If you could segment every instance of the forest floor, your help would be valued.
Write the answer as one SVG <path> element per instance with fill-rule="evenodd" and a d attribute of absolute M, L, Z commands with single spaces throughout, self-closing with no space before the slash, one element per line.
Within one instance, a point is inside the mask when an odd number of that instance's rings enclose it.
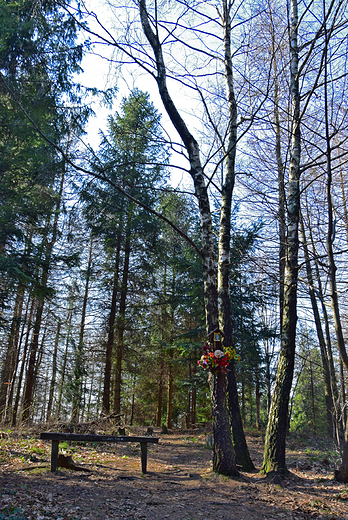
<path fill-rule="evenodd" d="M 318 437 L 290 436 L 287 445 L 287 462 L 291 474 L 284 480 L 268 480 L 257 473 L 242 473 L 241 477 L 234 479 L 212 473 L 212 451 L 206 447 L 207 430 L 173 430 L 168 435 L 160 434 L 160 429 L 155 428 L 153 435 L 160 437 L 159 444 L 148 444 L 148 474 L 141 475 L 140 451 L 139 444 L 114 444 L 82 443 L 71 445 L 60 443 L 60 452 L 71 455 L 76 465 L 87 468 L 90 472 L 74 471 L 60 468 L 55 474 L 50 472 L 50 460 L 51 442 L 39 441 L 39 432 L 25 432 L 0 431 L 0 520 L 95 520 L 128 519 L 161 520 L 168 518 L 175 520 L 208 520 L 223 519 L 227 520 L 296 519 L 348 519 L 348 486 L 337 483 L 332 477 L 339 461 L 339 455 L 330 441 Z M 254 463 L 259 471 L 262 461 L 263 440 L 259 433 L 247 435 L 248 446 Z M 126 429 L 126 434 L 145 435 L 145 428 Z"/>

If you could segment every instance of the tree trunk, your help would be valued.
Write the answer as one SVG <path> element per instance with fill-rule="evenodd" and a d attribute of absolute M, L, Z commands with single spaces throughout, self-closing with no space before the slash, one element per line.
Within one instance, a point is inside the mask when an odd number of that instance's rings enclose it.
<path fill-rule="evenodd" d="M 325 23 L 324 27 L 325 37 L 325 46 L 324 55 L 325 59 L 324 74 L 325 119 L 326 154 L 327 166 L 327 181 L 326 190 L 328 210 L 327 251 L 328 252 L 329 268 L 330 296 L 336 334 L 338 348 L 342 362 L 348 371 L 348 357 L 344 339 L 341 319 L 339 306 L 336 277 L 336 272 L 337 268 L 335 262 L 333 248 L 333 244 L 335 236 L 333 219 L 332 188 L 331 148 L 329 106 L 328 93 L 327 89 L 328 81 L 328 68 L 327 63 L 328 41 L 328 31 Z M 340 482 L 348 483 L 348 451 L 347 420 L 344 428 L 346 432 L 343 450 L 342 461 L 339 472 L 336 477 Z M 324 4 L 324 20 L 326 19 L 325 8 L 325 1 Z"/>
<path fill-rule="evenodd" d="M 26 335 L 21 362 L 21 366 L 19 375 L 18 379 L 17 390 L 15 401 L 12 414 L 12 426 L 16 425 L 21 394 L 23 377 L 24 375 L 25 365 L 27 357 L 27 353 L 29 342 L 30 333 L 32 325 L 32 319 L 34 312 L 36 302 L 35 298 L 32 298 L 30 307 L 29 316 L 27 322 L 27 330 Z"/>
<path fill-rule="evenodd" d="M 172 428 L 172 424 L 173 402 L 173 351 L 171 348 L 168 353 L 168 359 L 167 364 L 168 368 L 167 389 L 167 411 L 166 426 L 168 429 Z"/>
<path fill-rule="evenodd" d="M 108 336 L 106 348 L 106 352 L 103 385 L 102 408 L 102 413 L 109 415 L 110 411 L 110 394 L 111 380 L 112 360 L 112 356 L 115 340 L 115 327 L 117 303 L 117 297 L 119 290 L 119 273 L 120 257 L 123 225 L 122 227 L 122 220 L 119 225 L 116 244 L 116 253 L 114 274 L 113 281 L 113 286 L 110 311 L 108 322 Z"/>
<path fill-rule="evenodd" d="M 328 434 L 332 439 L 334 435 L 333 417 L 335 416 L 334 400 L 332 393 L 332 382 L 326 346 L 318 307 L 315 292 L 311 263 L 310 262 L 304 224 L 302 214 L 300 214 L 300 224 L 303 243 L 303 247 L 309 291 L 316 328 L 320 348 L 323 371 L 325 390 L 325 397 L 327 416 L 327 422 Z"/>
<path fill-rule="evenodd" d="M 52 372 L 49 393 L 49 398 L 47 408 L 46 420 L 49 422 L 51 417 L 53 403 L 54 393 L 56 385 L 57 369 L 57 361 L 58 347 L 61 327 L 62 323 L 60 319 L 58 321 L 56 334 L 55 339 L 54 350 L 52 360 Z"/>
<path fill-rule="evenodd" d="M 222 186 L 218 254 L 218 287 L 219 321 L 220 327 L 224 334 L 224 346 L 233 346 L 231 305 L 230 296 L 230 254 L 231 232 L 231 213 L 232 197 L 235 180 L 235 164 L 237 140 L 237 106 L 234 91 L 231 46 L 231 29 L 230 8 L 227 1 L 223 1 L 224 54 L 225 60 L 225 74 L 228 96 L 229 120 L 227 139 L 227 147 L 225 151 L 225 178 Z M 245 471 L 255 469 L 251 460 L 245 438 L 239 406 L 234 363 L 231 362 L 227 375 L 228 408 L 232 431 L 233 442 L 236 463 L 242 466 Z"/>
<path fill-rule="evenodd" d="M 279 110 L 279 94 L 277 56 L 277 45 L 275 40 L 274 29 L 271 33 L 272 57 L 273 67 L 274 95 L 274 123 L 276 142 L 275 150 L 277 162 L 278 182 L 278 215 L 279 237 L 279 298 L 280 320 L 280 328 L 281 328 L 283 312 L 284 290 L 284 282 L 286 258 L 286 218 L 285 203 L 286 199 L 284 175 L 284 167 L 281 148 L 281 128 Z M 272 29 L 274 26 L 273 15 L 270 10 L 270 16 L 272 20 Z"/>
<path fill-rule="evenodd" d="M 207 335 L 218 327 L 218 311 L 216 273 L 212 220 L 208 192 L 205 182 L 198 143 L 189 131 L 184 121 L 172 100 L 168 91 L 166 79 L 166 72 L 161 43 L 158 36 L 157 27 L 155 33 L 151 26 L 145 0 L 140 0 L 138 3 L 143 31 L 154 53 L 156 72 L 156 79 L 162 102 L 170 119 L 182 140 L 186 149 L 190 166 L 190 174 L 192 178 L 198 203 L 201 220 L 202 244 L 201 256 L 203 263 L 204 297 Z M 222 467 L 224 473 L 232 475 L 236 473 L 234 452 L 231 437 L 229 420 L 225 403 L 225 379 L 220 377 L 212 376 L 211 396 L 214 431 L 214 455 L 213 470 L 219 472 Z M 229 437 L 231 442 L 225 441 Z"/>
<path fill-rule="evenodd" d="M 291 95 L 292 105 L 291 152 L 289 172 L 289 186 L 287 204 L 287 230 L 286 261 L 284 281 L 284 292 L 281 343 L 277 373 L 265 439 L 264 456 L 262 471 L 266 473 L 276 472 L 282 474 L 287 472 L 285 461 L 285 445 L 288 426 L 288 408 L 294 368 L 296 327 L 297 319 L 297 290 L 298 268 L 298 228 L 300 205 L 300 147 L 301 143 L 300 128 L 300 99 L 298 73 L 298 61 L 299 57 L 298 44 L 298 11 L 297 0 L 291 0 L 291 22 L 290 41 L 291 63 Z"/>
<path fill-rule="evenodd" d="M 230 429 L 229 417 L 226 408 L 226 402 L 225 398 L 226 390 L 226 377 L 222 372 L 218 372 L 216 375 L 210 374 L 209 379 L 211 388 L 212 403 L 213 435 L 214 442 L 213 463 L 214 471 L 223 475 L 231 476 L 239 474 L 236 468 L 235 453 L 232 444 Z M 230 459 L 225 455 L 229 454 Z M 224 413 L 219 413 L 222 409 Z M 225 421 L 225 425 L 220 423 Z"/>
<path fill-rule="evenodd" d="M 241 385 L 241 389 L 242 409 L 242 416 L 243 428 L 246 428 L 246 419 L 245 400 L 245 383 L 243 378 Z"/>
<path fill-rule="evenodd" d="M 37 361 L 37 357 L 39 346 L 39 335 L 41 327 L 42 317 L 44 305 L 44 300 L 42 297 L 38 302 L 33 328 L 32 337 L 29 349 L 29 356 L 28 365 L 26 373 L 25 390 L 22 405 L 22 420 L 25 422 L 29 421 L 31 414 L 32 403 L 35 380 L 35 372 Z"/>
<path fill-rule="evenodd" d="M 117 323 L 117 336 L 114 385 L 114 396 L 113 409 L 114 413 L 119 414 L 121 413 L 121 393 L 122 371 L 122 364 L 124 343 L 124 334 L 126 321 L 126 304 L 128 289 L 128 285 L 129 267 L 131 247 L 131 224 L 133 212 L 133 204 L 131 203 L 128 211 L 127 218 L 125 241 L 124 261 L 121 287 L 120 294 L 120 300 L 119 313 Z"/>
<path fill-rule="evenodd" d="M 20 323 L 21 323 L 23 305 L 24 295 L 24 286 L 20 285 L 17 289 L 17 293 L 9 338 L 7 348 L 2 367 L 0 381 L 0 420 L 5 422 L 9 415 L 8 407 L 11 405 L 10 395 L 13 395 L 14 376 L 16 371 L 16 367 L 18 355 Z"/>
<path fill-rule="evenodd" d="M 59 391 L 57 403 L 56 417 L 59 421 L 60 418 L 61 406 L 63 394 L 65 378 L 66 369 L 68 354 L 70 337 L 71 331 L 72 311 L 71 304 L 68 312 L 67 323 L 67 334 L 66 339 L 65 350 L 61 370 L 60 382 L 59 387 Z"/>
<path fill-rule="evenodd" d="M 255 389 L 255 393 L 256 413 L 256 427 L 259 432 L 261 429 L 260 411 L 261 405 L 261 398 L 260 383 L 259 379 L 257 379 Z"/>
<path fill-rule="evenodd" d="M 342 419 L 343 431 L 345 431 L 347 427 L 347 412 L 346 391 L 346 387 L 345 380 L 344 367 L 341 356 L 339 359 L 340 379 L 341 395 L 341 399 Z"/>
<path fill-rule="evenodd" d="M 162 346 L 161 348 L 160 359 L 160 372 L 158 382 L 157 406 L 156 419 L 156 427 L 160 427 L 162 423 L 162 416 L 163 394 L 163 384 L 164 366 L 164 362 L 162 350 Z"/>
<path fill-rule="evenodd" d="M 309 359 L 310 378 L 311 398 L 312 415 L 313 423 L 313 432 L 315 436 L 317 433 L 316 423 L 315 402 L 314 387 L 313 374 L 313 370 L 311 358 L 310 349 L 308 353 Z"/>
<path fill-rule="evenodd" d="M 93 236 L 90 240 L 89 256 L 86 274 L 85 287 L 81 317 L 78 346 L 77 351 L 75 354 L 74 379 L 73 388 L 71 421 L 77 423 L 79 420 L 80 411 L 82 404 L 83 383 L 84 369 L 84 336 L 87 304 L 88 300 L 89 286 L 91 275 L 92 266 Z"/>
<path fill-rule="evenodd" d="M 340 409 L 339 396 L 335 366 L 332 350 L 330 326 L 326 303 L 325 301 L 318 263 L 316 259 L 317 255 L 311 228 L 309 225 L 309 231 L 311 242 L 312 254 L 314 258 L 314 262 L 317 287 L 316 295 L 317 294 L 321 304 L 322 314 L 324 319 L 325 329 L 325 334 L 329 367 L 331 380 L 331 391 L 333 399 L 333 411 L 334 409 L 333 421 L 336 431 L 336 439 L 339 434 L 340 426 L 340 419 L 341 414 Z M 308 203 L 306 200 L 307 214 L 308 216 Z M 344 425 L 342 431 L 346 431 Z"/>

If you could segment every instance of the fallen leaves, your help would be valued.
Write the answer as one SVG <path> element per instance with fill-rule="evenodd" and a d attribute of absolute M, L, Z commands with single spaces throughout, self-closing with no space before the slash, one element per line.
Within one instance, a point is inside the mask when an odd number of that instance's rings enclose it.
<path fill-rule="evenodd" d="M 292 474 L 278 485 L 254 473 L 244 475 L 244 480 L 234 480 L 217 475 L 211 471 L 211 451 L 205 448 L 207 432 L 196 430 L 193 434 L 176 432 L 169 435 L 156 446 L 150 447 L 148 460 L 149 474 L 142 476 L 139 471 L 140 467 L 138 445 L 96 446 L 81 444 L 65 446 L 64 452 L 92 470 L 90 474 L 81 474 L 68 470 L 61 470 L 54 474 L 50 474 L 50 443 L 38 442 L 35 437 L 27 439 L 7 437 L 1 440 L 0 503 L 0 520 L 106 520 L 123 519 L 160 520 L 164 518 L 187 519 L 230 519 L 235 518 L 249 520 L 273 519 L 302 520 L 307 519 L 348 520 L 348 495 L 346 487 L 332 480 L 334 454 L 330 445 L 325 446 L 324 441 L 312 442 L 309 449 L 291 440 L 290 461 Z M 260 466 L 262 455 L 261 437 L 253 435 L 248 441 L 254 462 Z M 39 466 L 30 459 L 33 455 L 41 461 Z M 325 461 L 324 472 L 321 466 L 320 460 Z"/>

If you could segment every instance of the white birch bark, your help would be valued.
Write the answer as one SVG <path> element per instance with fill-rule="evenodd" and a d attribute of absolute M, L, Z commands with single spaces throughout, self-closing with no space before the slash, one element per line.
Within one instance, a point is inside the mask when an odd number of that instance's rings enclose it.
<path fill-rule="evenodd" d="M 166 70 L 162 49 L 157 33 L 153 29 L 150 23 L 145 0 L 138 1 L 143 31 L 153 51 L 156 65 L 156 80 L 161 98 L 166 111 L 179 135 L 182 140 L 187 152 L 190 165 L 190 174 L 192 178 L 196 195 L 198 202 L 201 222 L 203 271 L 206 323 L 207 335 L 218 326 L 218 308 L 216 262 L 213 237 L 212 218 L 207 187 L 205 182 L 198 143 L 188 129 L 184 120 L 174 104 L 167 87 Z M 225 377 L 222 373 L 212 377 L 210 386 L 211 390 L 212 416 L 214 433 L 214 448 L 213 467 L 214 471 L 228 475 L 233 475 L 237 473 L 229 421 L 226 406 Z"/>
<path fill-rule="evenodd" d="M 266 434 L 264 451 L 263 472 L 268 473 L 276 472 L 283 474 L 287 472 L 285 461 L 285 443 L 288 424 L 288 407 L 294 367 L 297 309 L 298 248 L 298 233 L 300 202 L 300 191 L 299 187 L 301 146 L 300 125 L 299 61 L 298 38 L 298 9 L 297 0 L 291 0 L 290 54 L 291 60 L 291 83 L 290 87 L 292 108 L 291 151 L 289 170 L 289 184 L 287 200 L 287 214 L 288 218 L 287 229 L 286 260 L 284 278 L 284 293 L 282 323 L 281 345 L 277 373 Z"/>

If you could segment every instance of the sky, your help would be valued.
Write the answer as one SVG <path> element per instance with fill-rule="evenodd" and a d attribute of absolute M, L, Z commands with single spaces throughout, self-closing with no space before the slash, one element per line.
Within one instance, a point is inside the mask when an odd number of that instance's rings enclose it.
<path fill-rule="evenodd" d="M 128 69 L 123 65 L 122 70 L 122 75 L 116 73 L 107 58 L 111 56 L 112 48 L 98 46 L 96 50 L 99 54 L 103 53 L 104 57 L 91 53 L 86 54 L 82 63 L 83 72 L 78 79 L 85 87 L 95 87 L 101 90 L 112 87 L 117 86 L 117 92 L 112 109 L 102 105 L 95 100 L 91 105 L 97 116 L 91 118 L 87 126 L 87 135 L 85 140 L 97 151 L 100 141 L 100 130 L 106 132 L 108 116 L 112 115 L 118 110 L 123 97 L 128 96 L 129 92 L 136 87 L 150 94 L 150 98 L 156 108 L 162 115 L 162 125 L 173 141 L 178 142 L 179 138 L 163 107 L 156 82 L 150 75 L 134 68 Z M 90 0 L 85 4 L 96 13 L 99 19 L 105 26 L 112 27 L 112 22 L 114 15 L 104 0 Z M 182 108 L 185 112 L 185 118 L 192 127 L 197 124 L 197 119 L 189 114 L 192 109 L 192 105 L 188 99 L 183 103 L 184 98 L 179 91 L 179 87 L 173 83 L 169 86 L 171 94 L 182 103 Z M 189 176 L 176 168 L 171 171 L 171 181 L 174 187 L 181 187 L 191 185 L 191 180 Z M 176 154 L 171 160 L 178 166 L 188 170 L 188 162 Z"/>

